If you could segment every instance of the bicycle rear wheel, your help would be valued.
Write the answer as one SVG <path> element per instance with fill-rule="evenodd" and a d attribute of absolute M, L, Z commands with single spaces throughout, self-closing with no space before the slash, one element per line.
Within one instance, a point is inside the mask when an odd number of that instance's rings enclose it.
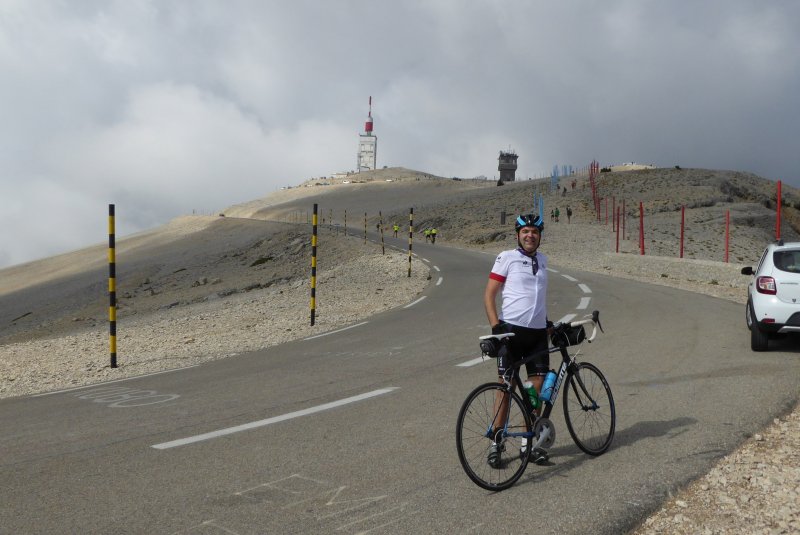
<path fill-rule="evenodd" d="M 598 368 L 589 363 L 580 363 L 575 370 L 568 375 L 563 400 L 564 415 L 569 433 L 578 447 L 589 455 L 600 455 L 608 449 L 613 439 L 615 428 L 615 407 L 613 397 L 609 386 L 605 378 Z"/>
<path fill-rule="evenodd" d="M 508 391 L 504 384 L 496 383 L 486 383 L 473 390 L 464 401 L 458 416 L 456 431 L 456 444 L 460 463 L 471 480 L 482 488 L 493 491 L 503 490 L 513 485 L 520 478 L 528 463 L 530 456 L 521 454 L 522 437 L 505 436 L 503 429 L 506 419 L 502 418 L 502 407 L 507 405 L 507 433 L 531 432 L 531 417 L 525 410 L 522 401 L 516 393 Z M 489 457 L 492 446 L 497 443 L 497 457 L 490 466 Z"/>

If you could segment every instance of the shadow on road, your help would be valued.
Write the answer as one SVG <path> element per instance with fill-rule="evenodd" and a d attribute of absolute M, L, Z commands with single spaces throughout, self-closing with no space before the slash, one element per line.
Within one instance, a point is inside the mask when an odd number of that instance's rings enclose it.
<path fill-rule="evenodd" d="M 538 466 L 531 463 L 524 476 L 517 484 L 522 485 L 546 481 L 551 478 L 561 476 L 588 461 L 593 461 L 593 457 L 582 452 L 574 443 L 550 449 L 550 460 L 547 465 Z M 632 445 L 642 439 L 663 437 L 667 436 L 674 437 L 684 433 L 691 426 L 698 422 L 695 418 L 681 417 L 670 420 L 639 422 L 628 428 L 616 432 L 610 448 L 612 450 Z"/>

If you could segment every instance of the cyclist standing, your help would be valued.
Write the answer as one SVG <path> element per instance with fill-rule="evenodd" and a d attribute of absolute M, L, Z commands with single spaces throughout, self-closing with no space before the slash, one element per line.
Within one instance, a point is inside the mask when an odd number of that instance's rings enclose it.
<path fill-rule="evenodd" d="M 541 392 L 541 388 L 549 367 L 548 321 L 546 307 L 546 296 L 548 281 L 547 270 L 547 257 L 538 251 L 544 225 L 542 218 L 537 215 L 519 215 L 515 223 L 518 245 L 516 249 L 504 251 L 499 254 L 490 273 L 484 296 L 485 309 L 493 334 L 515 333 L 505 351 L 505 345 L 498 358 L 498 373 L 501 383 L 506 370 L 512 360 L 519 360 L 540 352 L 542 356 L 526 364 L 527 373 L 537 392 Z M 533 452 L 532 460 L 538 464 L 548 461 L 547 451 L 537 447 Z M 500 314 L 497 310 L 496 297 L 502 291 L 502 302 Z M 493 464 L 491 450 L 489 463 Z M 542 409 L 537 409 L 537 417 Z"/>

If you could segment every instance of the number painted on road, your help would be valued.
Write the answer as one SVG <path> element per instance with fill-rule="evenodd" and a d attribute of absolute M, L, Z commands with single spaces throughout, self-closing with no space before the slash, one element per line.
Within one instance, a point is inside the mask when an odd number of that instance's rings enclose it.
<path fill-rule="evenodd" d="M 160 394 L 156 391 L 152 390 L 140 390 L 119 386 L 114 387 L 103 387 L 81 392 L 75 395 L 80 399 L 89 400 L 97 403 L 106 404 L 110 407 L 115 408 L 123 408 L 136 407 L 168 402 L 181 397 L 177 394 Z"/>

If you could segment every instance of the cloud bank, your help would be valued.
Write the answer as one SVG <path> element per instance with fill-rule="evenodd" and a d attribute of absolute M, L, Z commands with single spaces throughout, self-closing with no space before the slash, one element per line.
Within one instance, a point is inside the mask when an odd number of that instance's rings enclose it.
<path fill-rule="evenodd" d="M 0 190 L 2 194 L 0 268 L 105 241 L 107 203 L 117 204 L 117 231 L 122 235 L 150 228 L 184 213 L 214 213 L 231 204 L 259 198 L 280 187 L 356 167 L 357 137 L 366 119 L 368 97 L 372 95 L 379 166 L 403 166 L 445 176 L 497 176 L 497 151 L 512 148 L 520 155 L 518 176 L 540 176 L 556 165 L 584 166 L 592 159 L 611 164 L 624 161 L 741 170 L 799 185 L 796 124 L 800 114 L 800 35 L 795 28 L 800 6 L 790 2 L 758 3 L 742 0 L 698 2 L 645 2 L 630 0 L 579 3 L 416 1 L 275 2 L 269 1 L 74 2 L 6 0 L 0 7 L 0 67 L 5 76 L 0 88 Z"/>

